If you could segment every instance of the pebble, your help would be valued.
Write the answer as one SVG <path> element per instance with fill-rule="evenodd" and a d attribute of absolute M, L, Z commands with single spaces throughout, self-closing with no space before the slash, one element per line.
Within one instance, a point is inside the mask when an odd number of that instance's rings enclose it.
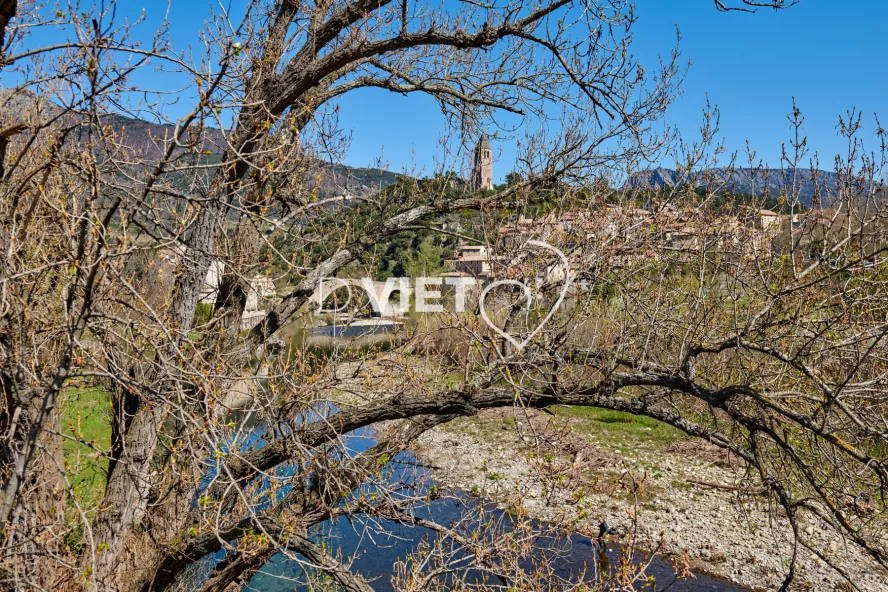
<path fill-rule="evenodd" d="M 669 453 L 636 451 L 640 463 L 669 474 L 663 481 L 657 481 L 647 508 L 639 506 L 639 541 L 656 541 L 664 530 L 668 545 L 674 550 L 690 549 L 709 572 L 757 589 L 776 589 L 781 583 L 785 561 L 792 553 L 785 519 L 769 516 L 766 509 L 747 505 L 742 512 L 736 508 L 733 493 L 700 488 L 672 487 L 672 483 L 683 483 L 689 478 L 713 482 L 732 482 L 737 476 L 730 470 Z M 433 475 L 443 484 L 468 490 L 478 481 L 478 472 L 465 458 L 486 462 L 488 469 L 507 477 L 498 487 L 505 487 L 506 482 L 523 489 L 525 505 L 531 517 L 554 520 L 571 519 L 576 507 L 569 491 L 558 492 L 548 507 L 538 484 L 529 482 L 527 476 L 534 471 L 518 435 L 504 435 L 501 440 L 487 444 L 468 434 L 461 434 L 459 442 L 442 441 L 440 429 L 425 433 L 420 442 L 429 458 L 442 468 Z M 854 576 L 861 592 L 888 592 L 888 576 L 869 570 L 868 559 L 851 545 L 840 547 L 839 541 L 823 536 L 831 532 L 820 522 L 807 518 L 801 526 L 802 532 Z M 809 552 L 801 550 L 799 583 L 813 590 L 834 590 L 844 579 Z M 593 492 L 583 503 L 614 526 L 627 526 L 627 500 Z M 601 474 L 615 478 L 623 467 L 617 464 L 610 468 L 601 470 Z M 741 550 L 745 555 L 740 562 L 735 555 Z M 610 453 L 620 454 L 620 449 L 608 449 Z M 416 450 L 418 456 L 423 457 L 421 448 Z"/>

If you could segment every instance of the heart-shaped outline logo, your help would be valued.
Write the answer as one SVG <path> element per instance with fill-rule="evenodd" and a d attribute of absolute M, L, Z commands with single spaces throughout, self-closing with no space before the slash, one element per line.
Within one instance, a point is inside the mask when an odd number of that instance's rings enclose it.
<path fill-rule="evenodd" d="M 503 337 L 519 350 L 523 349 L 532 339 L 548 322 L 563 302 L 571 282 L 569 263 L 567 258 L 562 251 L 551 245 L 542 241 L 530 240 L 523 245 L 519 251 L 529 246 L 539 247 L 553 252 L 560 257 L 564 265 L 565 275 L 564 284 L 557 300 L 541 323 L 520 343 L 512 336 L 493 323 L 487 315 L 484 305 L 484 301 L 488 292 L 497 287 L 505 285 L 516 285 L 522 288 L 527 300 L 526 310 L 530 310 L 532 303 L 532 294 L 530 288 L 525 284 L 517 280 L 499 280 L 491 283 L 483 290 L 479 298 L 479 306 L 481 317 L 494 332 Z"/>

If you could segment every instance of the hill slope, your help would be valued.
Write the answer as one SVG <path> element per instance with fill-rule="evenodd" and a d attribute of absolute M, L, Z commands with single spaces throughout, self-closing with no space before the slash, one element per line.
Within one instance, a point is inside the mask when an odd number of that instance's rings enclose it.
<path fill-rule="evenodd" d="M 352 167 L 340 164 L 318 163 L 318 167 L 321 172 L 320 187 L 321 197 L 332 197 L 346 195 L 365 197 L 378 191 L 394 183 L 399 175 L 388 170 L 373 168 Z M 155 140 L 169 137 L 174 132 L 175 126 L 171 124 L 159 124 L 119 115 L 108 117 L 112 127 L 122 132 L 126 145 L 141 152 L 150 159 L 158 157 L 161 153 L 161 144 Z M 209 161 L 214 156 L 218 158 L 224 149 L 226 140 L 222 131 L 215 128 L 206 128 L 204 132 L 204 144 L 201 148 L 210 152 Z"/>
<path fill-rule="evenodd" d="M 397 173 L 377 168 L 360 168 L 343 165 L 317 162 L 317 168 L 313 167 L 310 183 L 314 183 L 317 172 L 321 172 L 320 191 L 322 197 L 333 197 L 345 195 L 365 197 L 394 183 L 398 177 Z M 113 113 L 101 116 L 102 121 L 118 133 L 123 144 L 147 161 L 155 161 L 161 157 L 165 149 L 164 141 L 175 134 L 175 124 L 145 120 L 121 114 Z M 31 114 L 38 111 L 48 118 L 60 113 L 62 109 L 50 101 L 40 98 L 33 93 L 25 91 L 12 94 L 0 90 L 0 107 L 12 115 L 11 119 L 27 122 Z M 208 127 L 203 130 L 200 149 L 204 153 L 201 160 L 205 164 L 217 164 L 226 145 L 225 135 L 221 129 Z M 80 139 L 86 139 L 86 126 L 80 130 Z M 74 114 L 74 121 L 86 119 Z"/>

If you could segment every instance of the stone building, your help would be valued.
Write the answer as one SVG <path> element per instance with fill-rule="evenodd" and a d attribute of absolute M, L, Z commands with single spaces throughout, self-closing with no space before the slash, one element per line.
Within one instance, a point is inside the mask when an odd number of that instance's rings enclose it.
<path fill-rule="evenodd" d="M 473 188 L 493 190 L 492 171 L 492 153 L 490 144 L 486 134 L 483 133 L 475 148 L 474 153 L 472 180 Z"/>
<path fill-rule="evenodd" d="M 490 277 L 492 271 L 491 266 L 491 255 L 487 247 L 482 245 L 464 245 L 460 246 L 459 253 L 456 259 L 448 260 L 445 261 L 445 266 L 457 272 L 476 278 L 486 278 Z"/>

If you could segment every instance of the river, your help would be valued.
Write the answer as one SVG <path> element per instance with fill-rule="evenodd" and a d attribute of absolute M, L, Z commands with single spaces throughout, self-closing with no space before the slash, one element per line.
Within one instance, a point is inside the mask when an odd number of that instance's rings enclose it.
<path fill-rule="evenodd" d="M 328 547 L 339 550 L 343 557 L 354 558 L 353 569 L 372 582 L 373 588 L 380 592 L 393 590 L 390 580 L 393 567 L 398 560 L 404 560 L 428 533 L 425 529 L 389 522 L 384 522 L 385 534 L 373 529 L 372 534 L 359 522 L 342 518 L 317 528 L 314 536 Z M 594 581 L 592 564 L 601 565 L 602 558 L 597 542 L 580 535 L 563 536 L 553 535 L 545 525 L 537 523 L 541 534 L 542 553 L 552 560 L 557 576 L 566 577 L 589 571 L 588 580 Z M 655 557 L 645 573 L 654 579 L 635 587 L 639 590 L 685 592 L 745 592 L 746 588 L 702 574 L 696 574 L 694 578 L 676 580 L 671 563 Z M 302 567 L 282 555 L 276 555 L 252 578 L 247 589 L 271 592 L 279 592 L 308 589 Z M 463 494 L 452 497 L 443 497 L 429 503 L 428 507 L 417 511 L 417 516 L 433 518 L 444 525 L 448 525 L 476 512 L 481 501 Z M 402 482 L 421 482 L 425 488 L 434 484 L 426 470 L 416 466 L 414 457 L 407 452 L 395 459 L 390 479 Z M 347 444 L 352 451 L 359 452 L 374 444 L 373 432 L 368 429 L 351 435 Z M 487 506 L 485 523 L 508 523 L 510 518 L 501 510 Z M 611 566 L 619 565 L 621 550 L 618 544 L 609 543 L 605 555 Z M 642 561 L 645 557 L 636 553 L 635 561 Z"/>
<path fill-rule="evenodd" d="M 397 561 L 405 559 L 429 533 L 426 529 L 383 521 L 383 528 L 366 529 L 360 520 L 341 518 L 316 527 L 312 534 L 315 540 L 353 560 L 352 569 L 370 581 L 374 589 L 380 592 L 392 591 L 391 574 Z M 585 572 L 589 581 L 597 577 L 595 567 L 619 565 L 622 550 L 618 544 L 609 542 L 604 553 L 596 540 L 576 534 L 556 534 L 543 523 L 533 523 L 540 536 L 540 556 L 549 560 L 557 576 L 566 578 Z M 667 590 L 675 592 L 749 592 L 747 588 L 703 574 L 676 580 L 671 563 L 655 556 L 646 570 L 649 581 L 637 584 L 636 589 L 653 592 Z M 440 524 L 449 525 L 475 515 L 482 509 L 486 513 L 484 527 L 492 522 L 508 527 L 511 518 L 501 510 L 488 505 L 481 507 L 482 501 L 462 493 L 441 497 L 416 510 L 418 516 L 435 519 Z M 253 576 L 245 590 L 272 592 L 308 591 L 303 566 L 279 553 Z M 429 488 L 435 483 L 426 469 L 419 467 L 410 453 L 406 451 L 390 463 L 389 480 L 410 486 Z M 349 337 L 347 348 L 378 346 L 381 335 L 367 336 L 365 328 L 355 332 L 343 333 L 334 329 L 317 328 L 306 333 L 312 345 L 324 349 L 345 337 Z M 364 428 L 343 438 L 350 454 L 359 453 L 374 444 L 374 431 Z M 207 558 L 186 577 L 190 587 L 196 587 L 211 567 L 223 557 L 219 554 Z M 261 439 L 257 425 L 255 437 L 249 439 L 249 446 Z M 637 553 L 632 561 L 641 562 L 646 558 Z M 375 330 L 371 333 L 387 332 Z"/>

